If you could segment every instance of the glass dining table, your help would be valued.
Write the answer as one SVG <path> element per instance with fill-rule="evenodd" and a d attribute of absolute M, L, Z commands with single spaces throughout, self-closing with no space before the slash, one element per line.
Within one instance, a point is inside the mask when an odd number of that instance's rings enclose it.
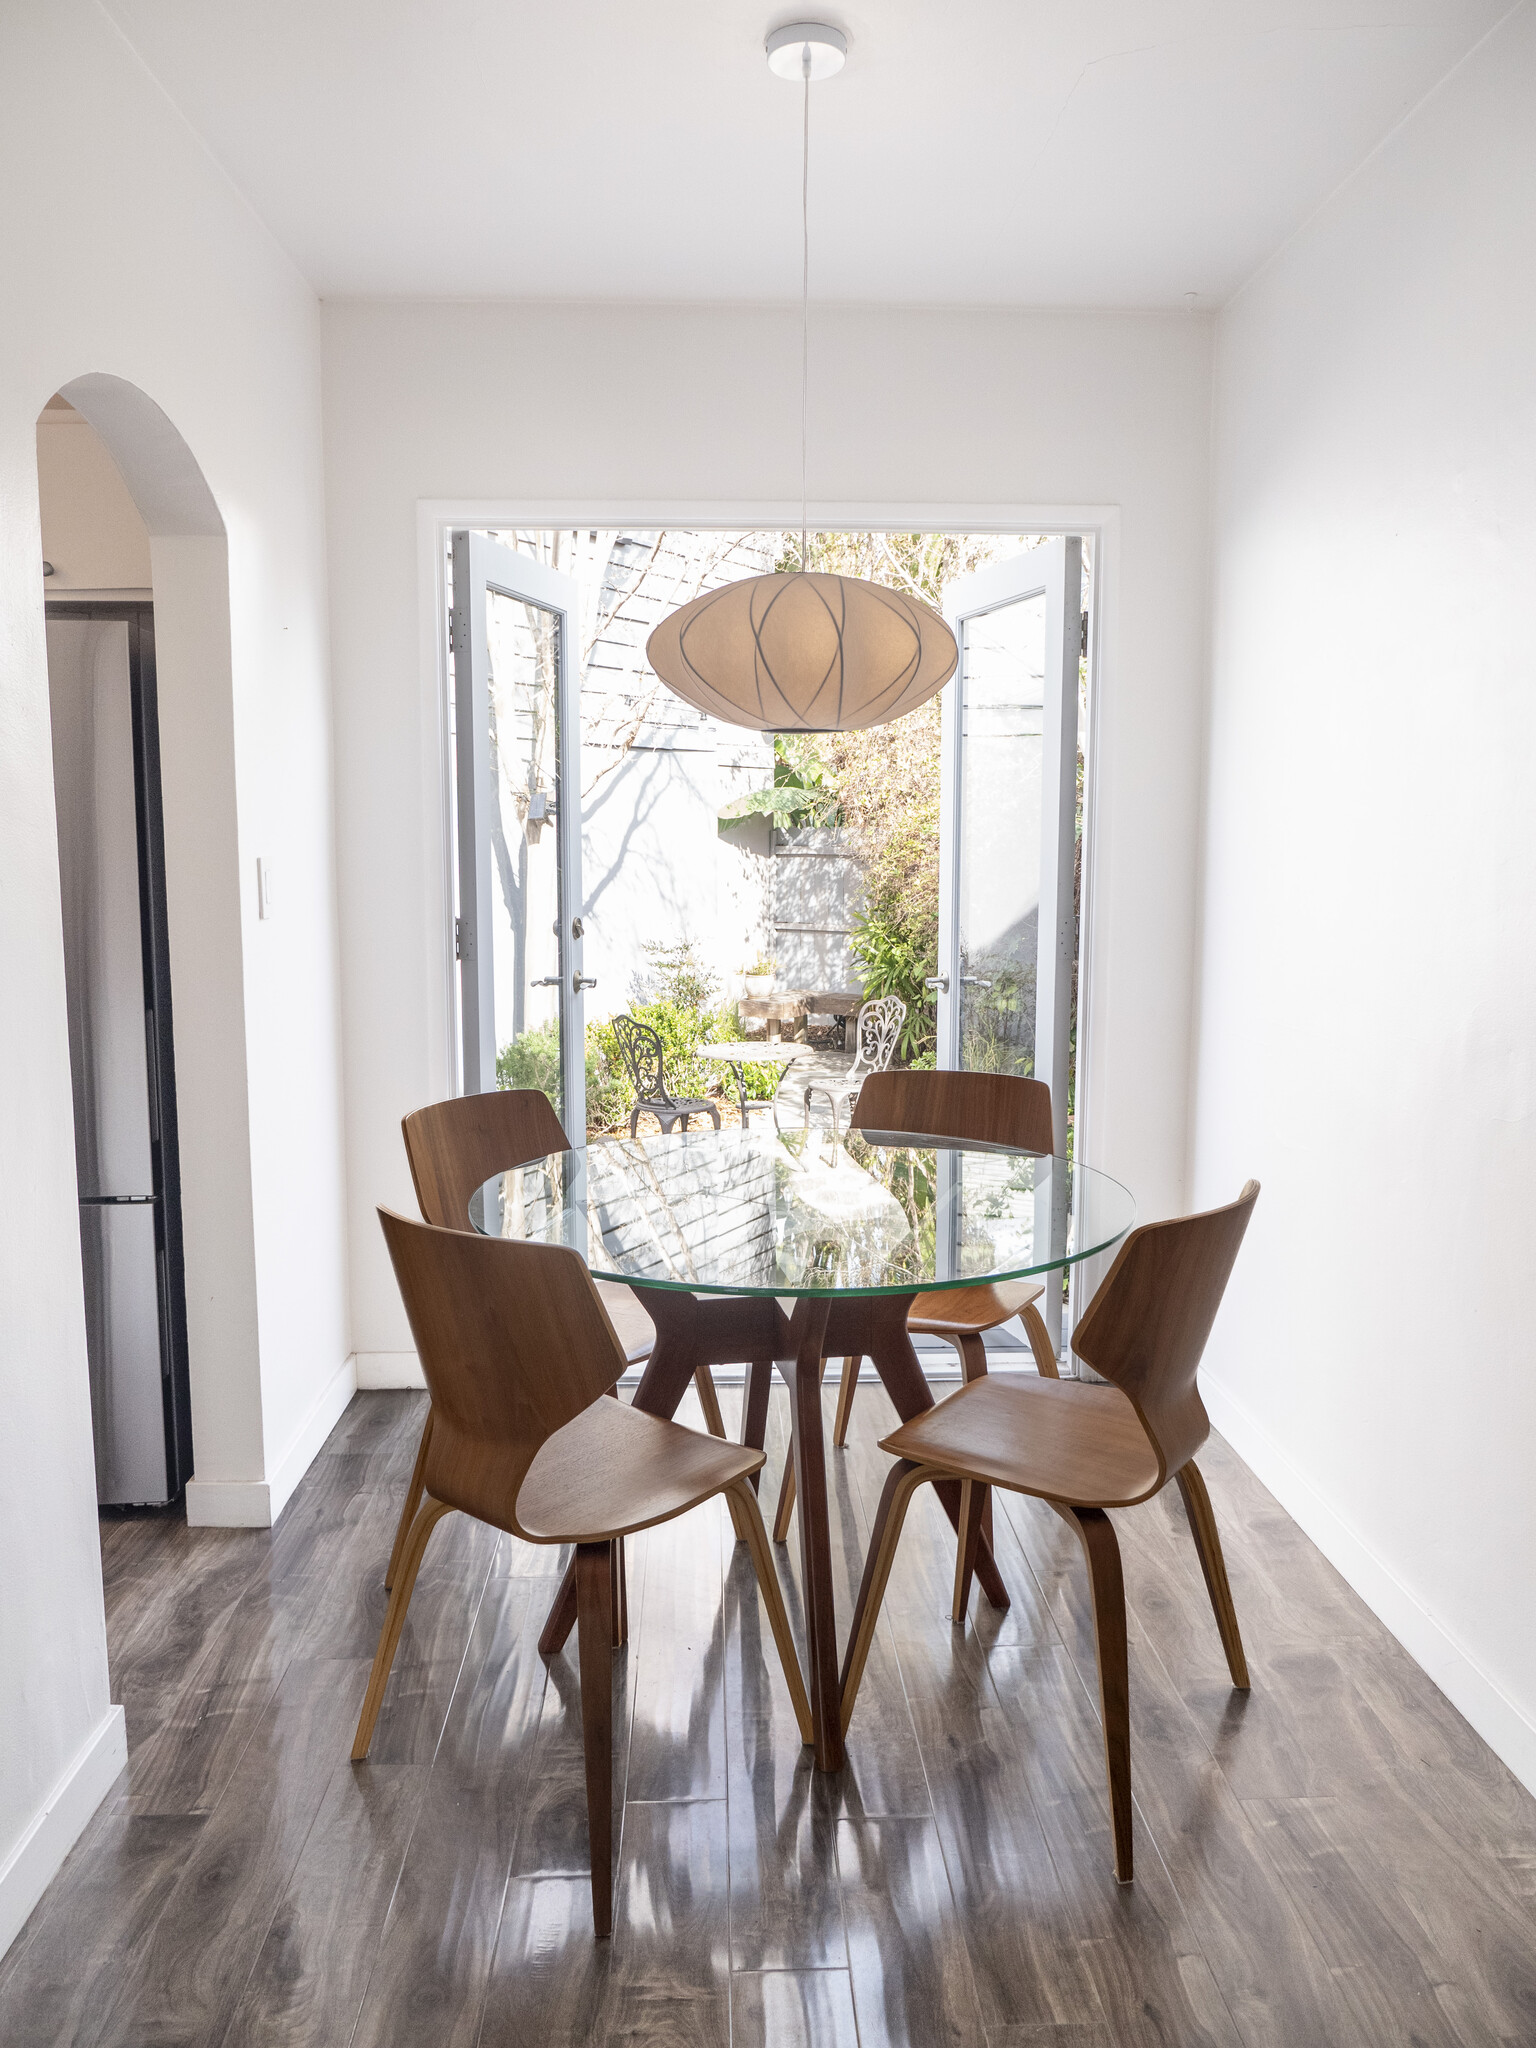
<path fill-rule="evenodd" d="M 1115 1245 L 1136 1220 L 1132 1195 L 1111 1177 L 1061 1158 L 896 1132 L 750 1129 L 605 1138 L 508 1169 L 489 1180 L 471 1199 L 469 1221 L 484 1234 L 572 1246 L 597 1278 L 629 1284 L 656 1325 L 656 1341 L 634 1397 L 635 1406 L 670 1418 L 700 1368 L 729 1363 L 748 1367 L 741 1440 L 762 1448 L 774 1369 L 789 1387 L 802 1568 L 802 1602 L 817 1765 L 835 1771 L 844 1763 L 821 1393 L 827 1356 L 863 1355 L 872 1361 L 903 1421 L 934 1405 L 906 1324 L 915 1294 L 1054 1273 Z M 562 1646 L 575 1619 L 574 1582 L 563 1584 L 539 1642 L 546 1654 Z M 995 1608 L 1009 1601 L 990 1551 L 982 1549 L 976 1579 Z M 959 1487 L 938 1489 L 952 1523 L 959 1515 Z"/>

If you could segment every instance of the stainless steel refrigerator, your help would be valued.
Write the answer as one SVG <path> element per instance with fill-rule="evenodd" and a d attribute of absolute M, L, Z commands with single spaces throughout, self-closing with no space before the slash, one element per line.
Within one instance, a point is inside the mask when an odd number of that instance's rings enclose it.
<path fill-rule="evenodd" d="M 117 1505 L 166 1503 L 180 1494 L 192 1469 L 152 614 L 150 606 L 58 603 L 47 606 L 48 659 L 87 1344 L 99 1502 Z"/>

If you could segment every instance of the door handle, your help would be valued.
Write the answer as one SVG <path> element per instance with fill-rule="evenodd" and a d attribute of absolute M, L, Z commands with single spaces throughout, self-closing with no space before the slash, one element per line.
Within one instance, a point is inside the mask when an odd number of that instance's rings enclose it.
<path fill-rule="evenodd" d="M 950 985 L 950 980 L 947 974 L 931 978 L 926 978 L 924 982 L 925 988 L 934 989 L 943 992 L 947 992 Z"/>
<path fill-rule="evenodd" d="M 596 979 L 582 976 L 578 970 L 572 974 L 572 983 L 573 993 L 578 994 L 585 988 L 594 988 L 597 984 Z"/>
<path fill-rule="evenodd" d="M 978 986 L 989 990 L 993 985 L 991 980 L 975 976 L 961 976 L 962 986 Z"/>
<path fill-rule="evenodd" d="M 529 987 L 557 987 L 561 985 L 559 976 L 546 976 L 529 982 Z"/>

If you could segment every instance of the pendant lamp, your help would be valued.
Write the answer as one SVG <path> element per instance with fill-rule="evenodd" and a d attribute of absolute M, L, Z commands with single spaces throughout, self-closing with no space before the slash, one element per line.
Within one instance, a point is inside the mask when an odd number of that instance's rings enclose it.
<path fill-rule="evenodd" d="M 959 653 L 950 627 L 933 608 L 881 584 L 804 570 L 750 578 L 710 591 L 662 619 L 648 638 L 646 653 L 652 669 L 673 692 L 720 721 L 766 731 L 827 731 L 865 728 L 899 718 L 936 694 L 956 668 Z M 775 75 L 802 81 L 804 97 L 802 169 L 802 565 L 807 557 L 806 476 L 808 361 L 808 147 L 810 84 L 842 69 L 847 38 L 826 24 L 796 23 L 772 32 L 764 47 Z"/>

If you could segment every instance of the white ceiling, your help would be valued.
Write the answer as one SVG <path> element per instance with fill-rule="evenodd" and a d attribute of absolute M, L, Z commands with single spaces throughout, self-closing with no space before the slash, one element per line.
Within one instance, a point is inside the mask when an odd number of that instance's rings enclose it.
<path fill-rule="evenodd" d="M 799 296 L 800 89 L 771 75 L 761 52 L 765 30 L 797 14 L 762 0 L 131 0 L 104 0 L 110 13 L 321 294 L 769 300 Z M 851 38 L 846 71 L 812 91 L 812 293 L 824 299 L 901 302 L 1147 306 L 1221 301 L 1278 245 L 1501 14 L 1504 0 L 864 0 L 824 10 Z"/>

